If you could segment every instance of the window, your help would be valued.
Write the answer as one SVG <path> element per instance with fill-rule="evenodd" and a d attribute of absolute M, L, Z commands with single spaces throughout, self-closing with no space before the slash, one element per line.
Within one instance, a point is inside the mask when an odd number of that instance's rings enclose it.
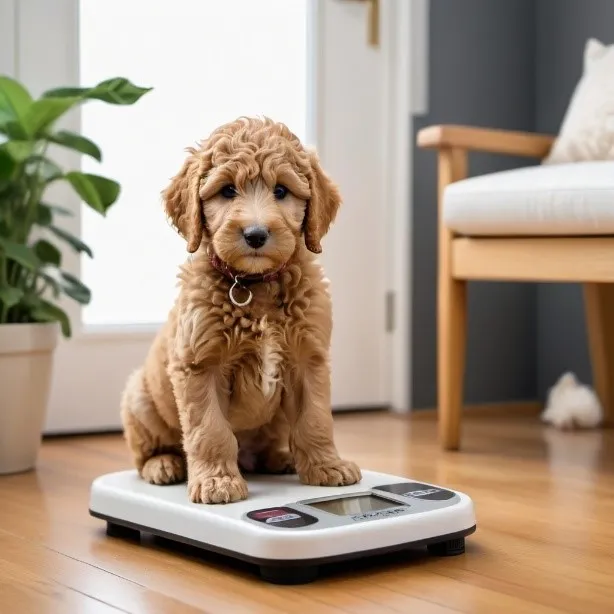
<path fill-rule="evenodd" d="M 82 213 L 82 239 L 94 250 L 94 260 L 84 256 L 82 273 L 84 282 L 93 290 L 93 301 L 83 312 L 84 325 L 121 325 L 158 323 L 165 319 L 174 299 L 177 267 L 187 254 L 184 243 L 167 221 L 162 206 L 160 194 L 183 162 L 186 147 L 205 137 L 214 128 L 241 115 L 267 115 L 283 121 L 302 139 L 306 138 L 308 99 L 307 0 L 226 0 L 222 1 L 184 0 L 106 0 L 102 2 L 80 0 L 80 82 L 85 86 L 113 76 L 125 76 L 137 84 L 155 88 L 133 107 L 117 107 L 93 103 L 83 106 L 81 132 L 99 145 L 103 153 L 103 164 L 84 158 L 82 169 L 112 177 L 122 184 L 121 196 L 104 220 L 84 206 Z"/>

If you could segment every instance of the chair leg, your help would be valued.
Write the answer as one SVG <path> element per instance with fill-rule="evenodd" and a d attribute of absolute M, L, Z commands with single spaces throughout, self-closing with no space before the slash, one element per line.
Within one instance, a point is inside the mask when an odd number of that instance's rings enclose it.
<path fill-rule="evenodd" d="M 584 293 L 586 321 L 593 377 L 593 384 L 604 410 L 604 425 L 610 426 L 614 425 L 614 284 L 596 283 L 585 283 L 584 288 Z"/>
<path fill-rule="evenodd" d="M 460 446 L 461 419 L 465 365 L 466 333 L 466 281 L 455 279 L 453 275 L 453 236 L 443 223 L 443 201 L 444 193 L 448 185 L 466 177 L 468 168 L 467 151 L 456 149 L 441 149 L 438 159 L 438 198 L 439 202 L 438 229 L 438 385 L 438 426 L 440 443 L 445 450 L 457 450 Z"/>
<path fill-rule="evenodd" d="M 440 281 L 438 315 L 438 406 L 439 438 L 444 450 L 458 450 L 460 446 L 461 424 L 461 416 L 463 400 L 466 342 L 466 315 L 467 309 L 466 282 L 450 279 Z"/>

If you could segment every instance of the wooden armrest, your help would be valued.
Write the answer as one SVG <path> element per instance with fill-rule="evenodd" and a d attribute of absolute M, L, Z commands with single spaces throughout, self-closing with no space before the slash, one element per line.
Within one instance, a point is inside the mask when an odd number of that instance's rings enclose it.
<path fill-rule="evenodd" d="M 453 148 L 540 158 L 547 156 L 556 137 L 550 135 L 524 132 L 456 125 L 435 125 L 422 129 L 417 136 L 417 143 L 419 147 L 432 149 Z"/>

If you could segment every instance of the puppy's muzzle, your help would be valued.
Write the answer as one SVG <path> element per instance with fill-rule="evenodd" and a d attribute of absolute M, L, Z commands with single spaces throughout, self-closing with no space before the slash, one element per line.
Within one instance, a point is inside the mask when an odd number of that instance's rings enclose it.
<path fill-rule="evenodd" d="M 249 226 L 243 230 L 243 236 L 245 241 L 250 248 L 257 249 L 263 247 L 267 241 L 269 234 L 269 232 L 267 228 L 263 226 Z"/>

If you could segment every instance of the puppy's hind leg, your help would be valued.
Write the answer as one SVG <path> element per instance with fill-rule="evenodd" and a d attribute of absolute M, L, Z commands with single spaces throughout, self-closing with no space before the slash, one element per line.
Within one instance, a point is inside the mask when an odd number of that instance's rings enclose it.
<path fill-rule="evenodd" d="M 181 445 L 181 430 L 174 429 L 165 422 L 158 412 L 141 368 L 132 373 L 128 379 L 121 401 L 121 414 L 124 430 L 124 436 L 133 457 L 133 462 L 141 477 L 148 482 L 160 485 L 177 483 L 186 480 L 186 467 Z"/>

